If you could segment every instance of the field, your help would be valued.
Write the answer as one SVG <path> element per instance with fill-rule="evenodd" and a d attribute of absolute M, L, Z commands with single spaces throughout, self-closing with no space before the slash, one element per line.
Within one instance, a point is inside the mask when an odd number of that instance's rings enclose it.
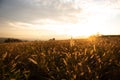
<path fill-rule="evenodd" d="M 120 80 L 120 38 L 94 38 L 89 39 L 73 40 L 74 42 L 75 43 L 71 44 L 70 40 L 64 40 L 46 41 L 24 42 L 14 43 L 6 43 L 0 44 L 0 80 Z"/>

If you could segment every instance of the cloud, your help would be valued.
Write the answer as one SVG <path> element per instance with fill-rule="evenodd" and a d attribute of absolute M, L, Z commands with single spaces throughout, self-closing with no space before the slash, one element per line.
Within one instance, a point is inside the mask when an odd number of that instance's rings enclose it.
<path fill-rule="evenodd" d="M 118 0 L 87 0 L 88 1 L 80 0 L 0 0 L 0 16 L 1 20 L 7 21 L 5 20 L 12 21 L 29 22 L 31 22 L 35 20 L 43 20 L 48 19 L 65 23 L 78 23 L 80 18 L 83 19 L 83 16 L 87 16 L 86 17 L 90 14 L 93 14 L 95 12 L 95 8 L 97 11 L 96 12 L 100 11 L 98 10 L 106 7 L 109 8 L 120 8 L 120 1 Z M 79 16 L 75 16 L 78 14 L 84 14 L 84 15 Z M 96 7 L 101 7 L 97 10 Z M 84 13 L 86 13 L 85 15 Z M 92 10 L 94 11 L 91 11 Z"/>
<path fill-rule="evenodd" d="M 39 39 L 40 38 L 45 39 L 49 39 L 53 37 L 56 37 L 58 39 L 62 39 L 63 36 L 66 36 L 65 32 L 64 34 L 65 30 L 66 29 L 68 28 L 64 26 L 60 26 L 56 24 L 57 25 L 50 25 L 52 24 L 48 25 L 44 25 L 40 26 L 40 25 L 36 23 L 37 24 L 33 24 L 22 22 L 9 22 L 9 27 L 10 25 L 9 31 L 7 28 L 6 32 L 8 33 L 3 35 L 8 36 L 13 36 L 19 38 L 19 37 L 22 38 L 26 39 L 30 38 L 31 40 L 31 35 L 33 39 Z M 25 37 L 26 36 L 28 37 Z"/>
<path fill-rule="evenodd" d="M 0 8 L 1 12 L 0 10 L 0 17 L 5 20 L 11 21 L 15 21 L 30 22 L 37 19 L 41 19 L 42 20 L 47 19 L 56 20 L 61 22 L 65 22 L 72 23 L 77 22 L 77 18 L 76 18 L 75 14 L 80 12 L 80 9 L 76 9 L 75 6 L 74 2 L 69 1 L 69 0 L 66 2 L 63 0 L 4 0 L 4 1 L 2 0 L 1 2 L 2 6 Z"/>

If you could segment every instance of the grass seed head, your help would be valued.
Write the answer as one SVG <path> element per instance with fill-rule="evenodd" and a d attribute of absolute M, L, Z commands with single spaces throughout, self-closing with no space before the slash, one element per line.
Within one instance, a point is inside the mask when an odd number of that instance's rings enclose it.
<path fill-rule="evenodd" d="M 35 64 L 38 64 L 36 61 L 31 58 L 28 58 L 28 60 Z"/>

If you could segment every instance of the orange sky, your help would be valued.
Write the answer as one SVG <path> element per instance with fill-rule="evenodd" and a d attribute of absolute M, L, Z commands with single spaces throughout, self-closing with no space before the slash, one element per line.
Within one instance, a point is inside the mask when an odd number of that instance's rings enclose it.
<path fill-rule="evenodd" d="M 26 39 L 37 39 L 46 40 L 54 37 L 57 39 L 67 39 L 71 37 L 71 36 L 74 37 L 87 36 L 95 34 L 99 32 L 101 34 L 120 34 L 120 1 L 118 0 L 50 0 L 52 1 L 46 0 L 1 0 L 0 3 L 0 37 L 10 37 Z"/>

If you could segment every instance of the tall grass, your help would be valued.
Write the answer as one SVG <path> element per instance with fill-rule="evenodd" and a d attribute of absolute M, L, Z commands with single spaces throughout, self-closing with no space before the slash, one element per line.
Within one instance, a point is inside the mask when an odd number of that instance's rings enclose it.
<path fill-rule="evenodd" d="M 47 41 L 31 42 L 11 43 L 4 44 L 0 44 L 0 80 L 120 80 L 120 43 L 120 39 L 118 38 L 98 38 L 93 41 L 87 40 L 88 39 L 82 40 L 74 40 L 74 45 L 71 46 L 70 42 L 69 40 L 57 41 Z"/>

